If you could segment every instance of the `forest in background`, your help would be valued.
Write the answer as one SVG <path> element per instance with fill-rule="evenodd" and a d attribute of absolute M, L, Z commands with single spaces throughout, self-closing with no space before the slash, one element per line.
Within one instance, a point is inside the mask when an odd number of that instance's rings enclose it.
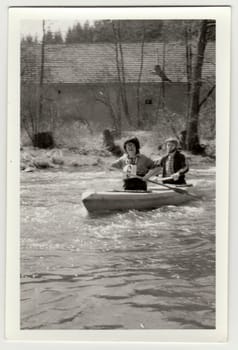
<path fill-rule="evenodd" d="M 121 38 L 123 42 L 141 42 L 142 38 L 146 42 L 162 42 L 179 41 L 184 42 L 186 35 L 191 37 L 191 39 L 199 34 L 200 27 L 198 21 L 190 20 L 162 20 L 158 21 L 152 20 L 120 20 L 120 29 Z M 118 23 L 119 21 L 105 20 L 98 20 L 90 24 L 88 20 L 84 24 L 78 23 L 69 28 L 64 38 L 60 30 L 56 31 L 51 30 L 50 25 L 46 25 L 46 29 L 44 38 L 44 42 L 47 44 L 94 43 L 115 43 L 115 37 L 112 24 L 114 23 Z M 207 30 L 207 41 L 215 41 L 215 25 L 211 25 Z M 36 36 L 34 37 L 30 34 L 22 37 L 22 42 L 27 42 L 29 43 L 42 41 Z"/>

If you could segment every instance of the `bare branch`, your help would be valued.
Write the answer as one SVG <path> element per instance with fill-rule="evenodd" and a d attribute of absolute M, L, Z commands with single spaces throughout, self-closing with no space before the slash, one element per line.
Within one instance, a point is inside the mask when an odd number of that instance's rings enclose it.
<path fill-rule="evenodd" d="M 100 102 L 106 105 L 107 106 L 109 106 L 108 102 L 107 102 L 104 100 L 97 97 L 96 96 L 96 101 Z"/>
<path fill-rule="evenodd" d="M 120 21 L 117 27 L 115 25 L 113 21 L 112 22 L 112 26 L 114 35 L 115 43 L 116 64 L 118 77 L 120 94 L 123 108 L 126 117 L 130 125 L 131 123 L 131 117 L 130 117 L 128 104 L 126 90 L 126 81 L 125 77 L 124 60 L 122 45 L 120 29 Z"/>
<path fill-rule="evenodd" d="M 207 100 L 211 95 L 213 92 L 215 88 L 215 84 L 208 92 L 207 94 L 202 100 L 199 104 L 199 111 L 201 107 Z"/>
<path fill-rule="evenodd" d="M 136 98 L 137 100 L 137 119 L 139 125 L 140 123 L 140 96 L 141 80 L 143 68 L 144 58 L 144 52 L 145 34 L 145 25 L 143 25 L 143 32 L 142 36 L 141 51 L 140 68 L 138 77 L 137 86 Z"/>

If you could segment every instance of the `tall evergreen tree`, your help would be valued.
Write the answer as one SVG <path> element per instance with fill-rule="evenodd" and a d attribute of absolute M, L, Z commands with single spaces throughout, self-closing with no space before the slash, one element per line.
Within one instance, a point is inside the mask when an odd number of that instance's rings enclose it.
<path fill-rule="evenodd" d="M 49 29 L 48 29 L 45 35 L 45 39 L 44 40 L 45 44 L 49 44 L 53 43 L 54 40 L 52 31 Z"/>
<path fill-rule="evenodd" d="M 81 25 L 82 24 L 78 23 L 71 28 L 69 28 L 67 33 L 66 36 L 65 42 L 68 43 L 77 43 L 84 42 L 84 30 Z"/>
<path fill-rule="evenodd" d="M 62 35 L 60 31 L 58 31 L 54 33 L 54 43 L 57 44 L 62 44 L 63 42 L 63 40 Z"/>

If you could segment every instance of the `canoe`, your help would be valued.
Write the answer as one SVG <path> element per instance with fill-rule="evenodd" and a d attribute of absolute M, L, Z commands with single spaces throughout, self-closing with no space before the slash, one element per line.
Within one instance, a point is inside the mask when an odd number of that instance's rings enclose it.
<path fill-rule="evenodd" d="M 135 209 L 136 210 L 149 210 L 158 208 L 163 206 L 172 205 L 179 205 L 187 202 L 193 198 L 189 194 L 189 189 L 187 189 L 181 194 L 169 189 L 157 189 L 155 190 L 151 190 L 146 192 L 142 191 L 104 191 L 100 192 L 92 191 L 87 191 L 82 194 L 82 201 L 88 212 L 118 211 L 123 211 Z"/>

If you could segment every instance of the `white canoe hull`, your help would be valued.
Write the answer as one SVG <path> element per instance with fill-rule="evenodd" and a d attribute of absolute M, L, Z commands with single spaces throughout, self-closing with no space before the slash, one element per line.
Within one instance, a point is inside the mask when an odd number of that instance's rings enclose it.
<path fill-rule="evenodd" d="M 88 192 L 84 192 L 82 196 L 82 201 L 84 205 L 89 212 L 115 211 L 132 210 L 132 209 L 139 210 L 146 210 L 155 209 L 163 206 L 170 205 L 179 205 L 191 200 L 192 197 L 185 193 L 185 194 L 178 193 L 172 190 L 164 189 L 148 192 L 126 191 L 116 191 L 94 192 L 92 191 Z"/>

